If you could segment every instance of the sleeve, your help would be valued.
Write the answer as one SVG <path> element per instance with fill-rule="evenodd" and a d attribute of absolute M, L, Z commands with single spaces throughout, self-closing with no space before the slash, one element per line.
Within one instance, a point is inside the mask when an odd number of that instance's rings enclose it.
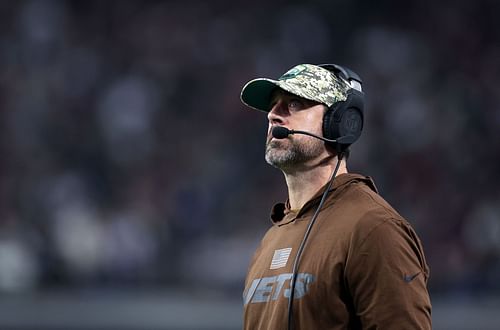
<path fill-rule="evenodd" d="M 351 296 L 354 307 L 364 329 L 431 329 L 431 304 L 426 285 L 429 273 L 421 243 L 416 234 L 409 224 L 401 219 L 386 219 L 377 223 L 368 230 L 361 230 L 359 234 L 354 234 L 352 239 L 345 271 L 345 280 Z"/>

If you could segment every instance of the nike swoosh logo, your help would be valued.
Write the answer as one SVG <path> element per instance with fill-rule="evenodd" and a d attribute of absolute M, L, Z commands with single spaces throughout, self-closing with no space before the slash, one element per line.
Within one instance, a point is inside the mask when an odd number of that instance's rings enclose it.
<path fill-rule="evenodd" d="M 405 282 L 409 283 L 413 281 L 420 273 L 419 271 L 418 273 L 417 273 L 413 275 L 405 275 L 403 278 Z"/>

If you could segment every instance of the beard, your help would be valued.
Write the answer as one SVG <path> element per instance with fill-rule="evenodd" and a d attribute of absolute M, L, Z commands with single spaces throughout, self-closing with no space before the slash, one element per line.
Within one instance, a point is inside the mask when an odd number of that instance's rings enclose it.
<path fill-rule="evenodd" d="M 265 155 L 266 162 L 271 165 L 286 172 L 289 172 L 299 168 L 307 162 L 316 158 L 321 155 L 324 149 L 324 144 L 322 141 L 310 138 L 302 140 L 288 139 L 282 140 L 272 139 L 267 141 Z"/>

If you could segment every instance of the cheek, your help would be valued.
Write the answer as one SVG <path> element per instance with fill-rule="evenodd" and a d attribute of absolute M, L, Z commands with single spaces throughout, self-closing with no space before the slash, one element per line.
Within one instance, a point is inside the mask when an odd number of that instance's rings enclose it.
<path fill-rule="evenodd" d="M 322 129 L 323 117 L 322 115 L 314 114 L 310 114 L 304 119 L 303 123 L 305 127 L 304 128 L 313 133 L 320 134 L 322 133 Z"/>

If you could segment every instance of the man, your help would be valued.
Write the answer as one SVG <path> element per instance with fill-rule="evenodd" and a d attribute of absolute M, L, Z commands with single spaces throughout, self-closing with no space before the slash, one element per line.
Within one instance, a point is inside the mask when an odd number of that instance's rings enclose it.
<path fill-rule="evenodd" d="M 274 205 L 271 216 L 272 224 L 254 255 L 248 271 L 244 294 L 244 329 L 385 329 L 431 329 L 431 305 L 426 286 L 429 273 L 420 241 L 408 222 L 379 196 L 372 180 L 368 177 L 348 173 L 346 162 L 349 146 L 359 137 L 363 124 L 363 96 L 360 78 L 351 71 L 336 65 L 320 66 L 301 63 L 276 80 L 261 78 L 250 81 L 242 88 L 241 99 L 247 106 L 267 113 L 269 123 L 265 156 L 266 161 L 283 172 L 288 189 L 288 201 Z"/>

